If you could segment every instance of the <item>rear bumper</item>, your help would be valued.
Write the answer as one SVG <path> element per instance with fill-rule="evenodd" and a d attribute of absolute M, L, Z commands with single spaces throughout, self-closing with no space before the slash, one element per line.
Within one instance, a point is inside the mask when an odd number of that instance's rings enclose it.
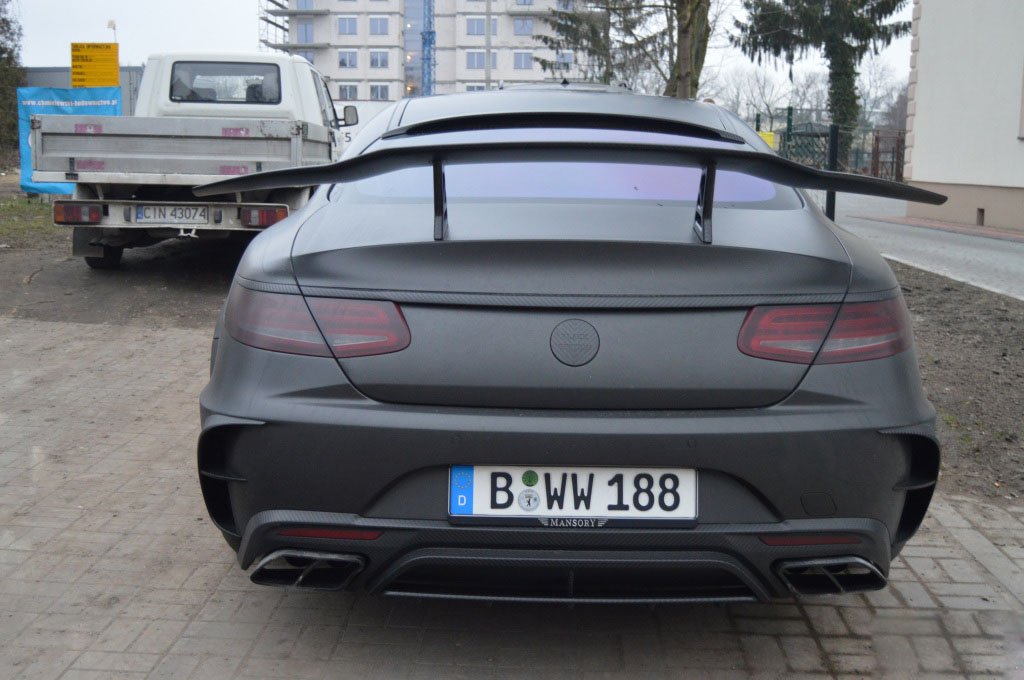
<path fill-rule="evenodd" d="M 857 557 L 877 566 L 884 578 L 869 585 L 882 586 L 890 557 L 889 535 L 884 525 L 874 520 L 852 519 L 800 520 L 758 525 L 700 525 L 694 530 L 660 529 L 622 529 L 582 531 L 503 527 L 455 527 L 442 520 L 381 520 L 349 514 L 300 511 L 264 511 L 249 520 L 239 548 L 239 561 L 246 567 L 259 555 L 290 549 L 346 556 L 360 562 L 362 569 L 343 585 L 348 588 L 388 595 L 432 598 L 525 601 L 655 602 L 762 601 L 787 595 L 791 588 L 781 576 L 784 565 L 810 559 L 834 558 L 838 562 Z M 305 528 L 356 529 L 380 534 L 374 540 L 357 540 L 285 537 L 277 532 L 299 526 Z M 768 545 L 772 538 L 799 536 L 841 537 L 848 542 L 834 545 L 784 546 Z"/>
<path fill-rule="evenodd" d="M 366 565 L 347 586 L 394 594 L 503 598 L 476 582 L 509 582 L 516 575 L 536 573 L 539 584 L 528 579 L 511 599 L 530 598 L 564 578 L 620 583 L 625 599 L 647 600 L 630 591 L 628 574 L 643 575 L 642 582 L 661 583 L 657 575 L 680 573 L 672 582 L 707 583 L 705 588 L 649 594 L 651 601 L 781 597 L 789 591 L 778 575 L 782 562 L 844 556 L 861 558 L 886 574 L 891 557 L 916 530 L 928 505 L 938 470 L 938 450 L 933 433 L 934 412 L 920 393 L 913 351 L 882 360 L 890 365 L 863 381 L 855 365 L 813 366 L 797 393 L 769 408 L 681 412 L 649 411 L 614 412 L 413 407 L 371 401 L 350 387 L 334 360 L 277 354 L 245 347 L 225 336 L 220 339 L 211 382 L 201 397 L 203 428 L 198 447 L 200 480 L 211 516 L 237 551 L 243 569 L 273 550 L 291 548 L 358 555 Z M 608 465 L 691 467 L 697 470 L 700 514 L 695 528 L 581 529 L 453 525 L 447 517 L 448 467 L 453 464 L 558 465 Z M 278 529 L 294 526 L 371 529 L 382 532 L 375 540 L 280 537 Z M 765 536 L 842 536 L 852 540 L 834 545 L 767 546 Z M 439 581 L 445 572 L 463 574 L 461 594 Z M 605 589 L 600 601 L 621 599 Z"/>

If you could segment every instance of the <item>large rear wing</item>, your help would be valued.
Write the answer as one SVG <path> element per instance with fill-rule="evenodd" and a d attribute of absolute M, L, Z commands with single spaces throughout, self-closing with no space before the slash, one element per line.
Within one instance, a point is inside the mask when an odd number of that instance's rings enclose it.
<path fill-rule="evenodd" d="M 791 187 L 862 194 L 933 204 L 945 203 L 946 196 L 913 186 L 866 176 L 816 169 L 769 153 L 748 148 L 722 148 L 720 144 L 684 146 L 622 142 L 530 141 L 498 142 L 461 141 L 433 143 L 429 134 L 382 138 L 365 153 L 328 165 L 300 167 L 241 176 L 196 187 L 193 191 L 199 197 L 236 192 L 350 182 L 410 167 L 432 167 L 434 180 L 434 239 L 443 240 L 447 225 L 447 199 L 445 193 L 444 168 L 446 164 L 549 161 L 570 162 L 637 163 L 701 168 L 702 174 L 696 204 L 693 228 L 702 243 L 711 243 L 715 177 L 719 170 L 735 171 Z"/>

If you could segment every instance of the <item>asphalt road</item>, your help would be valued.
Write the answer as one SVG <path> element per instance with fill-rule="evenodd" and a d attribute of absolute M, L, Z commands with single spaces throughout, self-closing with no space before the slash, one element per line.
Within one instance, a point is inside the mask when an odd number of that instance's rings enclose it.
<path fill-rule="evenodd" d="M 870 220 L 861 216 L 906 216 L 906 201 L 841 194 L 837 198 L 837 224 L 870 242 L 886 257 L 992 291 L 1024 300 L 1024 243 Z"/>

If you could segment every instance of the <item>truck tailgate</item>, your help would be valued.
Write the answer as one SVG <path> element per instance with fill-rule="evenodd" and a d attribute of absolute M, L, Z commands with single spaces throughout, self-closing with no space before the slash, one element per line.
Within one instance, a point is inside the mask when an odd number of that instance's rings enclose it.
<path fill-rule="evenodd" d="M 38 181 L 64 181 L 194 185 L 234 175 L 305 165 L 323 164 L 331 160 L 330 128 L 298 121 L 263 119 L 79 116 L 52 115 L 32 117 L 32 156 L 33 176 Z"/>

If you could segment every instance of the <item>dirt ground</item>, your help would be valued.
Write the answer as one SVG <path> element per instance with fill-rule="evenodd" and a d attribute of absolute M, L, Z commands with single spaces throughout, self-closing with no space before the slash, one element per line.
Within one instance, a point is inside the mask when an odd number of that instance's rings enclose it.
<path fill-rule="evenodd" d="M 1024 302 L 911 267 L 889 262 L 899 280 L 912 315 L 925 392 L 938 411 L 938 426 L 944 462 L 941 483 L 946 491 L 1017 503 L 1024 492 L 1024 363 Z"/>
<path fill-rule="evenodd" d="M 941 484 L 946 491 L 1015 504 L 1024 490 L 1024 303 L 912 267 L 890 263 L 901 283 L 913 318 L 925 390 L 937 410 L 944 461 Z M 51 225 L 48 205 L 34 205 L 11 189 L 9 177 L 0 177 L 0 315 L 34 319 L 144 326 L 151 328 L 182 327 L 212 329 L 246 241 L 200 242 L 176 241 L 126 252 L 120 271 L 92 271 L 79 259 L 70 258 L 70 231 Z"/>

